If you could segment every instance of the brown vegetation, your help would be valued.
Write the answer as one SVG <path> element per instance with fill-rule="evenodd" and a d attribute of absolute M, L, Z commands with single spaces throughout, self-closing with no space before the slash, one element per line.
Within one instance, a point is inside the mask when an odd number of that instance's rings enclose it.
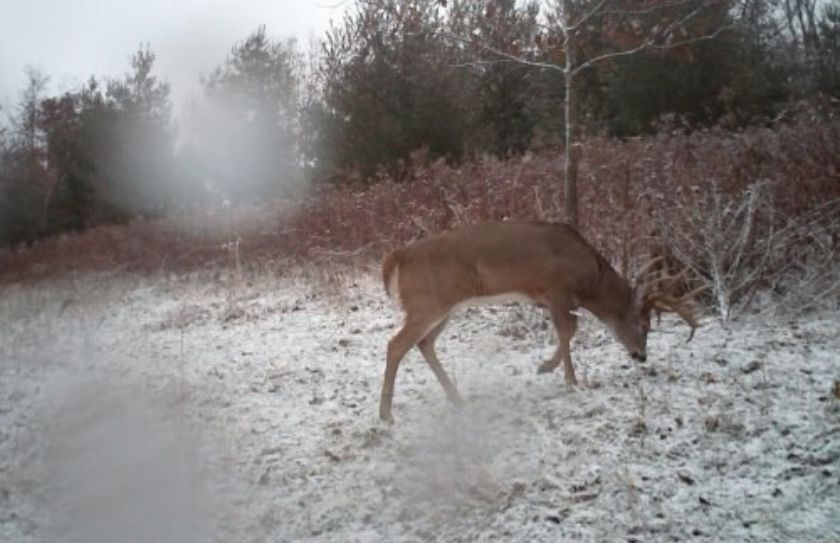
<path fill-rule="evenodd" d="M 385 251 L 419 237 L 455 226 L 490 219 L 528 219 L 559 220 L 562 215 L 562 153 L 544 150 L 506 161 L 479 156 L 456 167 L 427 159 L 423 152 L 414 153 L 405 181 L 396 182 L 386 176 L 367 186 L 318 187 L 300 201 L 277 202 L 260 208 L 191 212 L 179 218 L 101 227 L 44 241 L 32 247 L 0 252 L 0 282 L 11 282 L 76 271 L 116 269 L 144 273 L 235 267 L 245 270 L 275 270 L 280 263 L 302 261 L 321 263 L 358 262 L 358 258 L 378 260 Z M 834 207 L 824 205 L 840 199 L 840 122 L 831 118 L 807 118 L 770 128 L 753 128 L 738 132 L 711 129 L 687 134 L 663 131 L 655 137 L 624 140 L 593 138 L 584 143 L 581 166 L 581 230 L 587 239 L 622 268 L 636 256 L 671 252 L 656 225 L 664 219 L 699 236 L 695 220 L 709 211 L 702 196 L 714 191 L 733 198 L 759 183 L 774 217 L 786 220 L 802 215 L 825 226 L 833 252 L 840 236 Z M 806 245 L 809 239 L 800 235 L 790 240 Z"/>

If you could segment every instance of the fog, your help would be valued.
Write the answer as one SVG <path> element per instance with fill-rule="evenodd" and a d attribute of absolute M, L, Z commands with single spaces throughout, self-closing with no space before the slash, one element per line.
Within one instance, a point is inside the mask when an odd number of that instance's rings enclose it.
<path fill-rule="evenodd" d="M 128 59 L 141 43 L 148 43 L 158 56 L 156 72 L 171 83 L 176 114 L 180 111 L 187 97 L 200 91 L 199 75 L 211 70 L 222 61 L 232 45 L 263 23 L 272 37 L 296 36 L 301 43 L 308 43 L 310 37 L 321 35 L 331 20 L 340 18 L 343 5 L 326 2 L 283 0 L 244 0 L 239 2 L 188 0 L 179 1 L 151 0 L 144 2 L 104 2 L 93 0 L 66 2 L 59 0 L 39 0 L 31 2 L 6 3 L 0 13 L 0 102 L 5 110 L 11 109 L 26 81 L 23 69 L 26 65 L 35 66 L 51 77 L 51 94 L 73 90 L 92 75 L 99 77 L 119 77 L 127 71 Z"/>
<path fill-rule="evenodd" d="M 338 9 L 311 4 L 247 2 L 233 10 L 227 6 L 201 6 L 193 2 L 175 7 L 154 2 L 142 11 L 134 6 L 97 8 L 93 3 L 82 3 L 77 14 L 62 4 L 45 16 L 43 4 L 20 10 L 16 24 L 45 30 L 44 34 L 13 32 L 6 18 L 0 27 L 3 76 L 0 92 L 6 96 L 0 124 L 3 131 L 3 193 L 0 198 L 0 244 L 12 244 L 38 237 L 141 217 L 151 218 L 220 205 L 261 203 L 302 188 L 302 163 L 297 120 L 305 44 L 321 33 Z M 23 167 L 25 156 L 41 157 L 37 167 Z"/>
<path fill-rule="evenodd" d="M 85 379 L 51 390 L 56 409 L 43 436 L 47 444 L 41 475 L 47 483 L 43 490 L 45 505 L 53 514 L 51 526 L 55 540 L 92 543 L 122 540 L 157 542 L 174 541 L 187 543 L 207 540 L 212 529 L 209 523 L 212 509 L 217 502 L 210 497 L 195 464 L 197 446 L 173 409 L 157 405 L 138 388 L 115 382 L 107 382 L 102 376 L 84 375 Z"/>

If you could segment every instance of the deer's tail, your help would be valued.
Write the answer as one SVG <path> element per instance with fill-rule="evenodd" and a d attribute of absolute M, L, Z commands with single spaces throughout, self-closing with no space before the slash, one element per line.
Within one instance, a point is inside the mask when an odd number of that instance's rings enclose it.
<path fill-rule="evenodd" d="M 399 267 L 402 255 L 402 250 L 395 250 L 386 255 L 383 261 L 382 268 L 383 283 L 387 294 L 393 299 L 397 298 L 399 294 L 399 285 L 398 281 L 399 275 Z"/>

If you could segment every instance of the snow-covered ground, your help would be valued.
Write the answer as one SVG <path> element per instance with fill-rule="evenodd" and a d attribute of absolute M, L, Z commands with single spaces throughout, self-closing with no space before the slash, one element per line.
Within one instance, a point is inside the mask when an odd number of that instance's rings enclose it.
<path fill-rule="evenodd" d="M 688 345 L 686 325 L 666 317 L 651 335 L 646 365 L 632 362 L 596 321 L 586 318 L 572 348 L 583 387 L 570 391 L 561 374 L 536 375 L 537 365 L 552 353 L 553 333 L 541 310 L 517 306 L 471 309 L 454 319 L 438 343 L 440 357 L 468 402 L 461 412 L 449 407 L 435 378 L 416 351 L 407 356 L 398 374 L 393 427 L 379 423 L 377 407 L 386 343 L 401 316 L 372 276 L 344 277 L 342 281 L 309 280 L 299 275 L 249 281 L 207 277 L 158 280 L 92 277 L 1 289 L 0 307 L 0 542 L 238 541 L 840 541 L 840 402 L 831 391 L 840 374 L 840 314 L 815 315 L 796 322 L 745 322 L 726 332 L 709 319 Z"/>

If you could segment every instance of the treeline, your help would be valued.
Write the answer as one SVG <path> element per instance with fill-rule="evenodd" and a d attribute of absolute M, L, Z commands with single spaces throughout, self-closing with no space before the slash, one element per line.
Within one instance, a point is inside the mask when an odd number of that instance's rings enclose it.
<path fill-rule="evenodd" d="M 203 94 L 174 119 L 169 85 L 155 74 L 155 53 L 145 46 L 136 52 L 125 77 L 105 80 L 90 79 L 82 88 L 56 96 L 47 95 L 48 76 L 29 69 L 28 84 L 0 132 L 0 246 L 28 242 L 44 236 L 132 218 L 162 216 L 188 206 L 259 201 L 291 194 L 307 183 L 364 183 L 381 174 L 397 179 L 406 177 L 411 154 L 418 149 L 456 165 L 468 157 L 487 153 L 504 158 L 532 149 L 560 146 L 566 129 L 564 73 L 568 43 L 563 22 L 567 13 L 576 13 L 575 52 L 580 55 L 576 105 L 581 133 L 623 137 L 654 132 L 665 124 L 671 129 L 719 124 L 733 129 L 777 120 L 794 101 L 821 96 L 840 100 L 840 0 L 760 0 L 636 2 L 621 0 L 566 0 L 545 4 L 540 2 L 441 0 L 358 0 L 307 55 L 291 40 L 273 40 L 262 27 L 234 46 L 218 68 L 202 78 Z M 582 60 L 603 57 L 605 61 L 583 66 Z"/>

